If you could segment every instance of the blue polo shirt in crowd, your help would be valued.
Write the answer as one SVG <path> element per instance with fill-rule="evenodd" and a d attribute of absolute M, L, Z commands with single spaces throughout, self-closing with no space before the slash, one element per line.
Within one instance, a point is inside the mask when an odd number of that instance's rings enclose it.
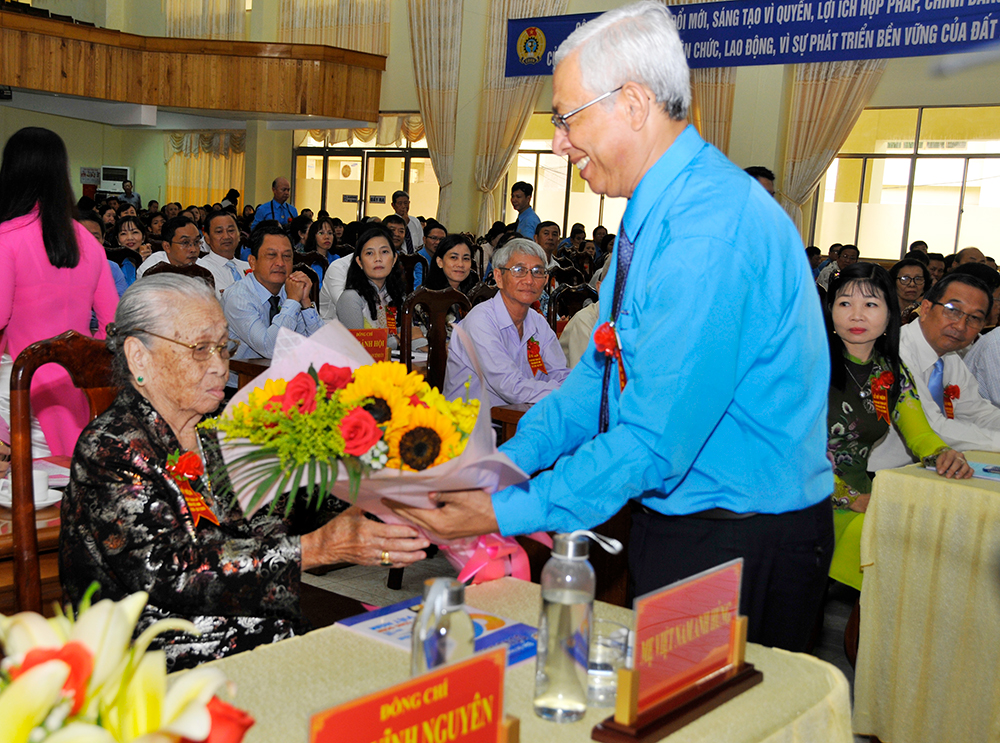
<path fill-rule="evenodd" d="M 270 220 L 278 220 L 282 226 L 287 228 L 292 219 L 298 216 L 297 210 L 291 203 L 287 202 L 282 204 L 273 199 L 272 200 L 260 205 L 256 209 L 254 218 L 251 224 L 251 232 L 261 221 Z"/>

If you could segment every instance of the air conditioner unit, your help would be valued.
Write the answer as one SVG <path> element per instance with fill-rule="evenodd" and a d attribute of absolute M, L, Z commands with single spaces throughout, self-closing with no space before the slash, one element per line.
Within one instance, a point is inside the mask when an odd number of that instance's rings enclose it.
<path fill-rule="evenodd" d="M 125 180 L 132 180 L 131 168 L 123 166 L 109 166 L 105 165 L 101 167 L 101 179 L 100 190 L 104 192 L 113 193 L 123 193 L 124 191 L 122 184 Z"/>

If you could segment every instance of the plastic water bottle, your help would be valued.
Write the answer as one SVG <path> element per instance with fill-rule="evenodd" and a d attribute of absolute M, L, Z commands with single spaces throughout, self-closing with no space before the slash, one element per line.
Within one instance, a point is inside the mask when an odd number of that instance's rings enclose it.
<path fill-rule="evenodd" d="M 551 557 L 543 569 L 541 579 L 542 608 L 539 625 L 534 710 L 539 717 L 556 722 L 575 722 L 584 716 L 587 702 L 589 638 L 595 592 L 595 573 L 588 560 L 589 542 L 583 533 L 555 535 Z"/>
<path fill-rule="evenodd" d="M 464 584 L 449 578 L 427 579 L 424 584 L 423 605 L 414 622 L 412 637 L 411 676 L 417 676 L 439 666 L 469 657 L 474 654 L 474 627 L 471 619 L 464 609 Z"/>

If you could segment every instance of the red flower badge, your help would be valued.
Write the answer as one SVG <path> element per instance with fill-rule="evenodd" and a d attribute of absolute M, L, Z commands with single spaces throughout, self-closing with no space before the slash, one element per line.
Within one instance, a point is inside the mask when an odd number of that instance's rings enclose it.
<path fill-rule="evenodd" d="M 612 322 L 606 322 L 597 328 L 594 334 L 594 339 L 597 350 L 606 356 L 617 360 L 619 369 L 620 389 L 624 390 L 627 383 L 627 378 L 624 366 L 620 337 Z"/>
<path fill-rule="evenodd" d="M 949 385 L 944 388 L 943 393 L 944 410 L 945 414 L 948 419 L 954 419 L 954 409 L 953 400 L 956 400 L 960 398 L 960 389 L 958 385 Z"/>
<path fill-rule="evenodd" d="M 219 525 L 218 518 L 206 503 L 203 496 L 192 488 L 191 480 L 203 475 L 205 471 L 203 463 L 199 455 L 192 451 L 181 454 L 177 451 L 168 456 L 168 461 L 165 468 L 171 475 L 177 484 L 190 512 L 195 528 L 202 517 L 213 524 Z"/>
<path fill-rule="evenodd" d="M 878 377 L 871 381 L 871 389 L 873 402 L 877 415 L 877 419 L 884 419 L 885 422 L 891 424 L 888 405 L 888 391 L 894 381 L 894 375 L 888 370 L 881 373 Z"/>

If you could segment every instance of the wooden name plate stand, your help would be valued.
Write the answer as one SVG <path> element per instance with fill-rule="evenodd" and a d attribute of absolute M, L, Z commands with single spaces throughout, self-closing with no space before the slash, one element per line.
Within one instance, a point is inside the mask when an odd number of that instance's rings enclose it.
<path fill-rule="evenodd" d="M 615 715 L 599 724 L 592 730 L 592 739 L 606 743 L 654 742 L 676 731 L 762 681 L 764 676 L 745 660 L 747 618 L 738 614 L 743 559 L 736 559 L 637 598 L 635 602 L 635 655 L 631 669 L 619 668 Z"/>
<path fill-rule="evenodd" d="M 701 680 L 690 687 L 644 712 L 638 714 L 638 677 L 635 670 L 619 669 L 618 704 L 615 715 L 598 724 L 592 731 L 592 739 L 606 743 L 650 743 L 664 738 L 763 681 L 763 674 L 752 665 L 743 661 L 742 655 L 745 650 L 746 618 L 741 616 L 734 625 L 742 627 L 736 630 L 742 634 L 738 663 L 706 679 Z M 618 718 L 632 721 L 628 723 L 617 722 Z"/>

